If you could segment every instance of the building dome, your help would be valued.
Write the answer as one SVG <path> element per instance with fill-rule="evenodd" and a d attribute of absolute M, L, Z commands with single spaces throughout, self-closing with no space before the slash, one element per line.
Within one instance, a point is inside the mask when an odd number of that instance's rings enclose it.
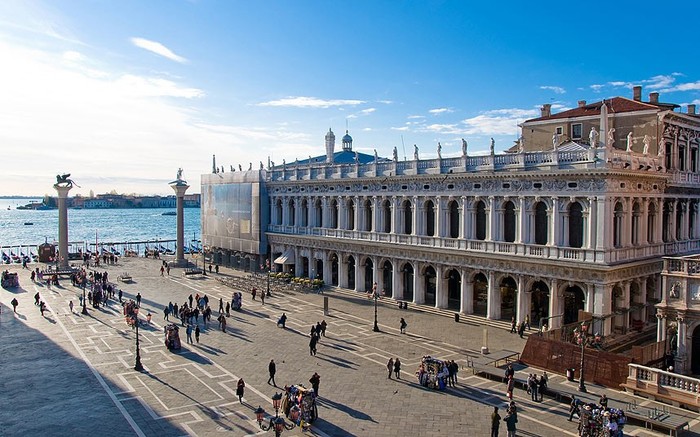
<path fill-rule="evenodd" d="M 352 138 L 349 134 L 347 129 L 345 134 L 342 138 L 342 143 L 343 151 L 351 151 L 352 149 Z"/>

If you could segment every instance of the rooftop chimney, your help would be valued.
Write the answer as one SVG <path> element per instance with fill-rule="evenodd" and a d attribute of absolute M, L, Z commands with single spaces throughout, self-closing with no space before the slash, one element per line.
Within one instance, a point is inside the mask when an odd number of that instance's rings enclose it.
<path fill-rule="evenodd" d="M 657 92 L 653 92 L 649 94 L 649 103 L 657 104 L 659 101 L 658 96 L 659 98 L 659 93 Z"/>
<path fill-rule="evenodd" d="M 696 113 L 696 105 L 694 104 L 688 104 L 687 109 L 687 113 L 691 115 L 695 115 Z"/>
<path fill-rule="evenodd" d="M 633 89 L 633 99 L 636 101 L 641 101 L 642 87 L 640 86 L 634 86 Z"/>
<path fill-rule="evenodd" d="M 550 117 L 551 115 L 551 104 L 543 104 L 543 106 L 541 108 L 541 117 Z"/>
<path fill-rule="evenodd" d="M 578 103 L 578 107 L 580 108 L 585 107 L 587 102 L 585 101 L 587 100 L 579 100 Z"/>

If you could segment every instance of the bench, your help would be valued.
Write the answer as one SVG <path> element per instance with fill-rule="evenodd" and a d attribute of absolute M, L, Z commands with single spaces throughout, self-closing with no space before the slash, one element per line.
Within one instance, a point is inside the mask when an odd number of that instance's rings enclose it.
<path fill-rule="evenodd" d="M 646 428 L 653 431 L 654 427 L 658 429 L 664 429 L 669 430 L 669 436 L 677 436 L 679 432 L 687 428 L 689 429 L 689 421 L 684 417 L 675 416 L 669 413 L 657 410 L 658 409 L 640 409 L 633 407 L 633 409 L 624 410 L 628 419 L 644 423 Z"/>
<path fill-rule="evenodd" d="M 61 276 L 69 276 L 76 272 L 78 270 L 56 270 L 52 269 L 50 270 L 45 270 L 41 272 L 44 278 L 49 277 L 54 275 Z"/>
<path fill-rule="evenodd" d="M 132 280 L 132 276 L 129 274 L 125 272 L 123 273 L 117 277 L 117 280 L 123 282 L 131 282 Z"/>
<path fill-rule="evenodd" d="M 182 271 L 184 276 L 199 275 L 203 273 L 204 272 L 200 269 L 196 268 L 188 268 Z"/>

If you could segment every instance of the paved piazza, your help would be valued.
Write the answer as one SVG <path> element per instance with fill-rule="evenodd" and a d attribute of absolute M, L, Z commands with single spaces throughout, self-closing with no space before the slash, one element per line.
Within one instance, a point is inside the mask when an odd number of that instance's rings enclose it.
<path fill-rule="evenodd" d="M 489 435 L 491 407 L 505 405 L 505 385 L 473 376 L 468 369 L 460 369 L 458 388 L 439 392 L 418 386 L 414 373 L 423 354 L 464 363 L 464 352 L 480 350 L 485 327 L 491 349 L 521 350 L 525 341 L 508 332 L 507 323 L 463 316 L 460 323 L 436 310 L 399 310 L 387 300 L 379 302 L 380 333 L 372 332 L 373 304 L 364 294 L 347 291 L 328 291 L 330 314 L 323 316 L 323 295 L 284 292 L 267 299 L 264 306 L 244 294 L 243 311 L 230 313 L 226 333 L 217 330 L 217 321 L 203 329 L 199 344 L 187 345 L 184 329 L 179 330 L 183 346 L 178 354 L 167 351 L 163 343 L 163 306 L 172 301 L 181 304 L 191 294 L 207 294 L 216 319 L 219 297 L 229 301 L 233 290 L 215 279 L 216 274 L 201 278 L 183 277 L 180 269 L 172 269 L 170 276 L 160 277 L 160 260 L 122 259 L 117 266 L 104 267 L 113 282 L 121 272 L 130 272 L 135 282 L 121 285 L 126 299 L 142 293 L 142 314 L 153 313 L 152 325 L 140 328 L 141 354 L 145 372 L 135 372 L 135 332 L 126 325 L 118 302 L 111 301 L 108 307 L 89 309 L 89 316 L 80 315 L 78 292 L 67 279 L 52 289 L 31 282 L 28 271 L 12 266 L 20 275 L 20 289 L 1 290 L 0 341 L 0 435 L 36 435 L 175 436 L 262 435 L 252 411 L 260 405 L 271 413 L 270 397 L 278 390 L 267 384 L 269 359 L 277 362 L 277 385 L 307 383 L 314 371 L 321 375 L 319 417 L 309 432 L 296 429 L 283 433 L 290 436 L 308 435 L 331 436 Z M 567 421 L 568 406 L 550 399 L 534 405 L 522 390 L 515 390 L 519 409 L 518 436 L 577 436 L 575 423 Z M 308 335 L 311 325 L 325 318 L 328 324 L 327 337 L 321 339 L 316 357 L 309 356 Z M 401 357 L 403 371 L 401 381 L 387 379 L 386 363 L 390 357 Z M 42 318 L 32 298 L 38 290 L 51 312 Z M 624 394 L 607 390 L 612 406 L 619 406 L 628 399 Z M 247 383 L 242 404 L 235 395 L 236 381 L 242 377 Z M 664 435 L 628 425 L 626 435 Z M 284 311 L 288 315 L 287 330 L 276 327 L 276 320 Z M 402 336 L 398 330 L 400 316 L 408 322 L 408 333 Z M 10 302 L 14 296 L 20 302 L 17 315 L 13 315 Z M 700 427 L 695 419 L 687 435 L 696 435 Z M 244 274 L 222 268 L 220 277 Z M 69 312 L 68 301 L 75 303 L 75 314 Z"/>

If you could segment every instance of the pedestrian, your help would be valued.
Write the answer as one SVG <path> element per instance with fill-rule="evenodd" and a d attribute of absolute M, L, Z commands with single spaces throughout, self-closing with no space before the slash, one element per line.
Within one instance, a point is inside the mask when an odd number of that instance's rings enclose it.
<path fill-rule="evenodd" d="M 166 267 L 166 271 L 168 276 L 170 275 L 170 267 L 168 264 Z"/>
<path fill-rule="evenodd" d="M 600 396 L 599 404 L 602 408 L 603 409 L 607 409 L 608 407 L 608 399 L 606 395 L 607 394 L 602 394 L 601 398 Z"/>
<path fill-rule="evenodd" d="M 405 334 L 405 332 L 407 325 L 406 320 L 405 322 L 404 318 L 401 318 L 400 321 L 400 333 Z"/>
<path fill-rule="evenodd" d="M 160 276 L 163 277 L 164 275 L 164 270 L 165 272 L 164 266 L 161 266 L 160 269 Z"/>
<path fill-rule="evenodd" d="M 212 273 L 212 266 L 210 263 L 209 268 L 209 273 Z"/>
<path fill-rule="evenodd" d="M 511 319 L 511 328 L 510 333 L 516 333 L 516 321 L 515 316 L 512 316 Z"/>
<path fill-rule="evenodd" d="M 69 301 L 69 308 L 71 313 L 73 313 L 73 311 L 74 305 L 72 301 L 73 300 Z"/>
<path fill-rule="evenodd" d="M 187 343 L 191 344 L 193 343 L 192 338 L 192 325 L 188 323 L 187 325 L 186 332 Z"/>
<path fill-rule="evenodd" d="M 528 381 L 528 383 L 531 393 L 531 400 L 537 402 L 539 399 L 539 382 L 536 375 L 532 374 Z"/>
<path fill-rule="evenodd" d="M 314 334 L 312 334 L 311 337 L 309 344 L 310 351 L 310 355 L 311 355 L 315 356 L 317 352 L 317 347 L 318 337 Z"/>
<path fill-rule="evenodd" d="M 215 265 L 215 273 L 218 274 L 219 272 L 219 265 Z"/>
<path fill-rule="evenodd" d="M 243 379 L 244 378 L 240 378 L 237 383 L 236 395 L 238 396 L 240 404 L 241 402 L 242 404 L 242 399 L 244 395 L 245 387 L 245 383 Z"/>
<path fill-rule="evenodd" d="M 514 382 L 515 384 L 514 377 L 510 376 L 507 383 L 507 397 L 512 401 L 513 399 Z"/>
<path fill-rule="evenodd" d="M 225 332 L 226 330 L 226 318 L 224 317 L 223 316 L 221 322 L 222 328 L 222 332 Z"/>
<path fill-rule="evenodd" d="M 286 313 L 282 313 L 284 314 L 279 318 L 277 323 L 278 327 L 280 327 L 284 329 L 286 328 L 286 322 L 287 318 Z"/>
<path fill-rule="evenodd" d="M 576 395 L 572 395 L 572 399 L 570 405 L 570 411 L 569 409 L 570 414 L 568 420 L 568 421 L 572 421 L 573 415 L 576 414 L 579 418 L 581 417 L 580 408 L 580 401 L 574 396 Z"/>
<path fill-rule="evenodd" d="M 528 331 L 531 329 L 530 320 L 530 315 L 528 314 L 526 314 L 525 319 L 525 324 Z"/>
<path fill-rule="evenodd" d="M 394 371 L 396 379 L 400 379 L 401 365 L 400 359 L 397 357 L 394 361 Z"/>
<path fill-rule="evenodd" d="M 141 296 L 140 293 L 137 293 L 136 300 L 137 306 L 140 307 L 141 300 Z"/>
<path fill-rule="evenodd" d="M 164 320 L 168 321 L 169 319 L 169 307 L 167 306 L 165 306 L 163 311 L 164 313 Z"/>
<path fill-rule="evenodd" d="M 319 374 L 315 372 L 312 376 L 309 381 L 311 384 L 313 389 L 316 396 L 317 398 L 319 395 L 320 376 Z"/>
<path fill-rule="evenodd" d="M 514 414 L 507 414 L 505 418 L 502 420 L 506 422 L 507 432 L 507 436 L 510 437 L 516 437 L 516 430 L 517 416 Z"/>
<path fill-rule="evenodd" d="M 390 358 L 387 364 L 388 375 L 388 379 L 392 379 L 392 373 L 394 369 L 394 362 L 393 358 Z"/>
<path fill-rule="evenodd" d="M 449 366 L 450 364 L 451 370 L 450 374 L 452 381 L 452 386 L 455 387 L 457 382 L 457 374 L 459 369 L 459 365 L 453 360 L 451 360 Z"/>
<path fill-rule="evenodd" d="M 264 305 L 265 303 L 265 294 L 266 293 L 262 292 L 260 294 L 261 305 Z"/>
<path fill-rule="evenodd" d="M 321 335 L 324 337 L 326 337 L 326 332 L 327 324 L 325 320 L 326 319 L 322 320 L 321 325 L 320 323 L 321 329 Z"/>
<path fill-rule="evenodd" d="M 35 305 L 38 306 L 40 302 L 40 294 L 38 291 L 34 296 L 35 301 Z"/>
<path fill-rule="evenodd" d="M 492 420 L 491 429 L 491 437 L 498 437 L 501 418 L 500 414 L 498 412 L 498 407 L 494 407 L 494 410 L 491 416 L 491 422 Z"/>
<path fill-rule="evenodd" d="M 221 329 L 222 321 L 224 319 L 224 315 L 222 314 L 221 313 L 217 319 L 218 323 L 219 321 L 219 329 Z"/>
<path fill-rule="evenodd" d="M 514 369 L 512 365 L 513 364 L 509 364 L 506 369 L 505 372 L 505 379 L 507 383 L 507 381 L 509 377 L 513 377 L 515 373 Z"/>
<path fill-rule="evenodd" d="M 44 302 L 42 300 L 39 305 L 40 311 L 42 316 L 44 316 L 44 312 L 46 311 L 46 306 Z"/>
<path fill-rule="evenodd" d="M 319 342 L 321 335 L 322 327 L 320 322 L 317 322 L 316 327 L 316 336 L 319 337 Z"/>
<path fill-rule="evenodd" d="M 254 286 L 251 291 L 252 296 L 252 300 L 254 301 L 256 297 L 257 291 L 257 290 Z"/>
<path fill-rule="evenodd" d="M 524 338 L 525 325 L 524 320 L 522 323 L 521 321 L 518 327 L 518 333 L 520 337 L 520 338 Z"/>
<path fill-rule="evenodd" d="M 18 302 L 16 298 L 13 298 L 11 302 L 11 305 L 12 303 L 14 313 L 17 313 L 16 309 L 18 305 Z"/>
<path fill-rule="evenodd" d="M 118 295 L 120 303 L 122 303 L 122 299 L 123 293 L 121 289 L 120 289 L 118 293 Z"/>
<path fill-rule="evenodd" d="M 191 308 L 193 304 L 193 297 L 191 293 L 188 298 L 189 302 L 189 307 Z"/>
<path fill-rule="evenodd" d="M 542 401 L 543 399 L 544 394 L 547 388 L 547 375 L 545 371 L 542 376 L 540 376 L 538 380 L 538 391 L 539 397 L 538 401 Z"/>
<path fill-rule="evenodd" d="M 271 380 L 273 386 L 276 387 L 275 377 L 276 369 L 276 365 L 273 358 L 271 360 L 268 366 L 269 376 L 267 383 L 270 384 Z"/>
<path fill-rule="evenodd" d="M 197 324 L 195 328 L 195 339 L 197 343 L 199 343 L 200 335 L 200 328 L 198 324 Z"/>

